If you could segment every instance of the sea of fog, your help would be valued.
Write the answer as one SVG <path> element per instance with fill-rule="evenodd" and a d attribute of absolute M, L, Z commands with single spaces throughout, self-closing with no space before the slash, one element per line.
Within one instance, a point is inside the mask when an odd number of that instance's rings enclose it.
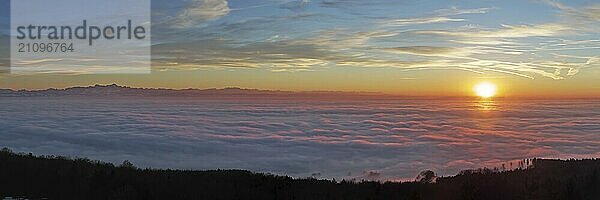
<path fill-rule="evenodd" d="M 528 158 L 575 158 L 600 157 L 600 100 L 530 100 L 524 101 L 428 100 L 263 100 L 211 100 L 160 98 L 92 98 L 2 97 L 0 101 L 0 147 L 7 147 L 20 152 L 32 152 L 39 155 L 59 155 L 88 158 L 117 163 L 130 159 L 138 167 L 190 169 L 240 169 L 301 177 L 334 178 L 338 179 L 405 180 L 413 178 L 422 170 L 430 169 L 441 175 L 451 175 L 468 168 L 509 166 L 512 161 L 516 167 L 518 160 Z"/>

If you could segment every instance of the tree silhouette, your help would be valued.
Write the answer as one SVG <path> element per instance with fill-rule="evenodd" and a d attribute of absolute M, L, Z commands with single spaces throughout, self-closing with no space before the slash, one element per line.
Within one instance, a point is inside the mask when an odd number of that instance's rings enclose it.
<path fill-rule="evenodd" d="M 436 173 L 430 170 L 424 170 L 423 172 L 422 170 L 416 178 L 416 182 L 423 183 L 435 183 L 435 182 L 437 178 Z"/>
<path fill-rule="evenodd" d="M 125 160 L 122 162 L 123 163 L 118 166 L 122 168 L 136 169 L 136 168 L 133 163 L 132 164 L 129 160 Z"/>
<path fill-rule="evenodd" d="M 82 158 L 73 159 L 57 156 L 34 156 L 30 154 L 13 153 L 10 149 L 3 148 L 0 152 L 0 199 L 7 197 L 16 197 L 27 199 L 131 199 L 289 199 L 299 200 L 328 199 L 386 199 L 452 200 L 473 199 L 492 200 L 533 199 L 537 200 L 572 199 L 595 200 L 600 199 L 600 159 L 568 160 L 553 160 L 537 159 L 529 160 L 530 167 L 505 171 L 486 169 L 464 170 L 457 175 L 449 177 L 437 177 L 433 171 L 427 170 L 420 173 L 415 182 L 380 182 L 366 181 L 358 182 L 345 180 L 337 181 L 312 178 L 296 179 L 290 177 L 256 173 L 242 170 L 220 170 L 198 171 L 180 170 L 138 169 L 130 161 L 124 161 L 120 166 Z"/>

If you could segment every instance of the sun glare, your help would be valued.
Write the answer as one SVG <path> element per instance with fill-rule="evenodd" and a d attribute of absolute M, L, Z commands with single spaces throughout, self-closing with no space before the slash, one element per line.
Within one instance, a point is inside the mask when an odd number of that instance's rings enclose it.
<path fill-rule="evenodd" d="M 494 84 L 486 82 L 484 82 L 476 85 L 474 88 L 476 95 L 482 98 L 488 98 L 493 97 L 496 93 L 496 87 Z"/>

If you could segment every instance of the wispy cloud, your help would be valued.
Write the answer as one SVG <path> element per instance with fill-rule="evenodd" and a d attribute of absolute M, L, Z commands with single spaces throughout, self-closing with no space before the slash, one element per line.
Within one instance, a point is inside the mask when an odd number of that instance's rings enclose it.
<path fill-rule="evenodd" d="M 461 57 L 463 58 L 471 53 L 465 49 L 449 47 L 426 46 L 407 46 L 405 47 L 397 47 L 385 49 L 390 52 L 399 53 L 410 54 L 424 56 L 431 56 L 452 57 Z"/>
<path fill-rule="evenodd" d="M 577 8 L 571 7 L 557 1 L 553 0 L 540 0 L 543 2 L 562 11 L 564 17 L 575 19 L 570 22 L 579 21 L 579 23 L 592 21 L 599 22 L 600 20 L 600 2 L 592 5 L 586 6 L 583 8 Z"/>
<path fill-rule="evenodd" d="M 439 23 L 456 22 L 462 22 L 467 20 L 460 18 L 450 18 L 451 16 L 469 14 L 484 14 L 488 12 L 490 8 L 463 9 L 461 9 L 456 7 L 452 7 L 447 9 L 442 9 L 434 11 L 430 16 L 419 17 L 407 18 L 391 20 L 387 20 L 382 22 L 384 25 L 393 26 L 403 26 L 425 24 Z"/>
<path fill-rule="evenodd" d="M 449 8 L 444 9 L 440 9 L 433 12 L 439 16 L 450 16 L 454 15 L 473 14 L 485 14 L 491 10 L 493 9 L 491 8 L 483 8 L 465 9 L 461 9 L 454 6 Z"/>
<path fill-rule="evenodd" d="M 155 58 L 158 68 L 173 69 L 223 68 L 266 68 L 275 71 L 291 71 L 306 70 L 312 67 L 322 66 L 333 60 L 336 54 L 328 50 L 319 48 L 316 44 L 297 41 L 258 42 L 251 45 L 236 46 L 232 41 L 207 39 L 205 40 L 190 41 L 185 43 L 169 43 L 157 45 L 154 53 L 161 56 Z"/>
<path fill-rule="evenodd" d="M 385 25 L 396 26 L 405 26 L 409 25 L 426 24 L 437 23 L 454 22 L 458 22 L 465 21 L 464 19 L 460 19 L 443 17 L 419 17 L 421 18 L 416 18 L 398 19 L 390 21 L 385 22 L 384 21 Z"/>
<path fill-rule="evenodd" d="M 296 0 L 288 2 L 287 2 L 280 5 L 280 8 L 291 10 L 297 12 L 303 11 L 309 4 L 310 2 L 310 0 Z"/>
<path fill-rule="evenodd" d="M 188 4 L 173 18 L 168 20 L 168 23 L 174 27 L 179 28 L 185 28 L 194 27 L 199 25 L 208 21 L 215 20 L 222 17 L 227 15 L 230 11 L 227 0 L 192 0 L 185 2 Z"/>
<path fill-rule="evenodd" d="M 513 38 L 536 37 L 542 37 L 563 35 L 569 33 L 573 33 L 571 28 L 563 24 L 541 24 L 539 25 L 502 25 L 500 29 L 494 30 L 487 30 L 465 31 L 450 31 L 442 30 L 436 31 L 434 30 L 418 31 L 415 33 L 424 34 L 441 35 L 457 37 L 467 39 L 473 38 L 478 39 L 491 39 L 495 38 L 500 39 Z"/>

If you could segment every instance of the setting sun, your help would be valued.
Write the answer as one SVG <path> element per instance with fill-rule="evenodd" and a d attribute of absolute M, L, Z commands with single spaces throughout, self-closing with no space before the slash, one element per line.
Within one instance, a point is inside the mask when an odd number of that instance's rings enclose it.
<path fill-rule="evenodd" d="M 475 91 L 477 96 L 484 98 L 488 98 L 493 97 L 496 93 L 496 85 L 487 82 L 483 82 L 476 85 L 474 88 Z"/>

